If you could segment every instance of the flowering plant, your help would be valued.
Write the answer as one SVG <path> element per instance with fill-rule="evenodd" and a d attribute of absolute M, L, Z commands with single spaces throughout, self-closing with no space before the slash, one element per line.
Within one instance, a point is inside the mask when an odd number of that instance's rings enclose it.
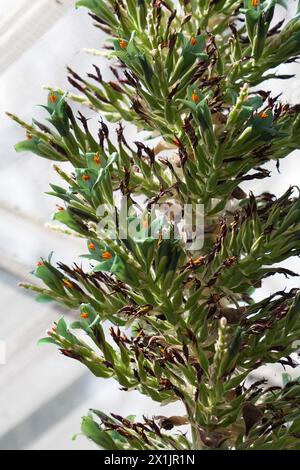
<path fill-rule="evenodd" d="M 55 162 L 54 168 L 64 182 L 62 186 L 51 184 L 50 194 L 62 201 L 53 219 L 66 226 L 65 232 L 87 240 L 86 253 L 90 266 L 53 264 L 50 257 L 39 262 L 33 273 L 45 286 L 23 285 L 37 293 L 39 301 L 53 300 L 77 312 L 76 321 L 69 326 L 62 317 L 39 343 L 53 343 L 66 356 L 81 362 L 98 378 L 115 378 L 124 391 L 136 390 L 162 405 L 177 401 L 185 405 L 185 416 L 162 416 L 138 420 L 93 410 L 82 421 L 82 432 L 102 448 L 112 450 L 141 449 L 300 449 L 299 383 L 288 377 L 282 387 L 271 386 L 262 379 L 249 384 L 246 378 L 261 365 L 277 363 L 295 365 L 291 355 L 296 349 L 300 334 L 300 299 L 298 289 L 276 292 L 257 301 L 264 279 L 275 274 L 296 276 L 292 271 L 277 264 L 300 254 L 300 202 L 297 188 L 290 188 L 279 198 L 268 192 L 256 196 L 245 193 L 241 186 L 246 181 L 266 178 L 271 174 L 264 165 L 272 160 L 278 162 L 300 146 L 300 108 L 283 103 L 258 86 L 271 78 L 282 80 L 293 78 L 275 71 L 278 65 L 295 61 L 300 53 L 300 24 L 299 9 L 292 20 L 273 23 L 277 0 L 178 0 L 79 0 L 76 6 L 88 8 L 96 26 L 109 35 L 110 43 L 105 50 L 112 62 L 113 80 L 104 80 L 98 65 L 85 78 L 69 68 L 69 81 L 76 93 L 51 88 L 45 108 L 50 126 L 35 120 L 30 125 L 11 115 L 27 131 L 27 139 L 16 145 L 17 151 L 29 151 Z M 189 204 L 193 214 L 199 205 L 204 208 L 203 240 L 195 249 L 189 244 L 190 232 L 186 233 L 186 240 L 176 236 L 179 224 L 175 213 L 165 221 L 166 212 L 158 214 L 152 207 L 162 202 L 167 206 Z M 92 134 L 83 110 L 76 118 L 72 110 L 72 100 L 101 115 L 98 135 Z M 139 131 L 146 131 L 147 141 L 130 143 L 121 123 L 134 123 Z M 123 202 L 127 204 L 125 222 L 133 222 L 135 230 L 122 236 Z M 102 118 L 117 124 L 115 139 Z M 190 425 L 190 436 L 176 430 L 183 425 Z M 104 227 L 105 210 L 115 215 Z M 63 167 L 67 161 L 73 166 L 71 173 Z M 93 341 L 83 341 L 80 331 Z"/>

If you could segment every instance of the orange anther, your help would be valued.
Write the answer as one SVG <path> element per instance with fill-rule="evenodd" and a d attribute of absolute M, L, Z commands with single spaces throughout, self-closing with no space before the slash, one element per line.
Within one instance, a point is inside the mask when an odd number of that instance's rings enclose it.
<path fill-rule="evenodd" d="M 99 154 L 97 152 L 93 158 L 93 162 L 94 160 L 95 164 L 100 165 L 100 163 L 101 163 Z"/>
<path fill-rule="evenodd" d="M 195 92 L 193 93 L 192 94 L 192 100 L 196 105 L 199 101 L 199 97 Z"/>
<path fill-rule="evenodd" d="M 57 96 L 53 93 L 52 92 L 49 96 L 49 101 L 54 104 L 57 102 Z"/>
<path fill-rule="evenodd" d="M 103 251 L 102 257 L 103 259 L 108 260 L 112 258 L 112 254 L 110 252 L 106 251 L 104 253 Z"/>
<path fill-rule="evenodd" d="M 74 287 L 73 283 L 69 280 L 68 279 L 64 279 L 63 281 L 64 285 L 70 289 L 73 289 Z"/>
<path fill-rule="evenodd" d="M 267 119 L 269 116 L 270 115 L 266 112 L 262 112 L 260 115 L 260 118 L 263 119 Z"/>
<path fill-rule="evenodd" d="M 127 47 L 127 41 L 126 41 L 122 39 L 119 40 L 119 45 L 122 49 L 126 49 Z"/>

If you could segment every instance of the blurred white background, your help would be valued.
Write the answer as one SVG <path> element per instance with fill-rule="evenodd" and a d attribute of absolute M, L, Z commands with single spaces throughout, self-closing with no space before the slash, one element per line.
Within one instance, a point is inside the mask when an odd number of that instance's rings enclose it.
<path fill-rule="evenodd" d="M 1 233 L 0 244 L 0 352 L 6 350 L 5 364 L 1 365 L 0 356 L 0 449 L 89 449 L 94 447 L 80 436 L 74 443 L 70 438 L 80 430 L 80 417 L 92 407 L 124 414 L 164 414 L 149 401 L 135 393 L 125 394 L 119 391 L 117 383 L 95 379 L 79 364 L 58 355 L 54 347 L 36 348 L 36 342 L 60 315 L 59 307 L 40 305 L 34 302 L 33 296 L 19 289 L 17 282 L 30 279 L 29 273 L 40 256 L 46 257 L 53 249 L 57 258 L 69 262 L 83 252 L 79 242 L 51 232 L 43 226 L 49 220 L 57 202 L 44 194 L 50 181 L 55 181 L 55 175 L 48 161 L 24 154 L 18 155 L 14 152 L 13 145 L 24 137 L 23 132 L 4 115 L 5 110 L 15 113 L 25 120 L 45 115 L 35 104 L 45 102 L 46 96 L 43 85 L 52 85 L 67 89 L 66 72 L 67 65 L 82 73 L 88 70 L 91 63 L 96 60 L 105 76 L 108 68 L 106 62 L 86 55 L 82 48 L 101 48 L 105 37 L 92 24 L 86 10 L 74 10 L 74 0 L 0 0 L 0 229 Z M 277 173 L 273 164 L 273 178 L 255 183 L 255 194 L 268 190 L 278 195 L 283 193 L 289 185 L 298 185 L 300 152 L 295 152 L 281 163 L 281 174 Z M 292 81 L 273 81 L 267 86 L 272 88 L 274 95 L 283 90 L 284 99 L 293 103 L 300 102 L 299 78 Z M 269 295 L 273 290 L 300 286 L 297 277 L 289 281 L 282 277 L 272 277 L 263 285 L 263 295 Z M 299 65 L 292 64 L 284 68 L 285 72 L 300 74 Z M 300 272 L 299 260 L 288 261 L 288 268 Z M 273 379 L 280 384 L 282 368 L 273 373 Z M 295 8 L 295 3 L 290 1 L 291 10 Z"/>

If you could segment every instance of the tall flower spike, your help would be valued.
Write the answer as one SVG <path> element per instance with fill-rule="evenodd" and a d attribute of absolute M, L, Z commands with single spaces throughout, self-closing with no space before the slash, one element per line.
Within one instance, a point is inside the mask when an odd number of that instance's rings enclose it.
<path fill-rule="evenodd" d="M 84 75 L 68 68 L 69 80 L 76 93 L 51 89 L 44 109 L 50 126 L 36 120 L 30 125 L 13 114 L 8 114 L 28 135 L 15 148 L 55 161 L 54 168 L 62 183 L 51 184 L 51 194 L 61 201 L 53 217 L 56 231 L 84 240 L 83 267 L 41 260 L 33 273 L 38 279 L 38 284 L 22 284 L 23 288 L 37 293 L 39 301 L 54 300 L 76 316 L 70 326 L 62 316 L 39 344 L 55 344 L 66 358 L 75 359 L 92 373 L 95 380 L 111 379 L 110 394 L 113 407 L 115 381 L 124 392 L 134 390 L 160 406 L 174 401 L 184 409 L 183 416 L 163 417 L 157 408 L 156 418 L 140 420 L 124 418 L 117 408 L 110 415 L 94 410 L 82 419 L 82 433 L 98 446 L 111 452 L 122 450 L 172 451 L 207 450 L 298 450 L 300 429 L 298 368 L 294 358 L 300 339 L 299 288 L 286 289 L 286 278 L 297 276 L 287 265 L 290 258 L 300 256 L 300 200 L 297 188 L 290 187 L 284 194 L 271 194 L 266 179 L 263 195 L 255 187 L 256 180 L 270 177 L 271 160 L 278 162 L 300 147 L 300 105 L 282 105 L 269 89 L 268 79 L 278 80 L 277 87 L 289 86 L 290 75 L 277 73 L 277 66 L 294 62 L 300 54 L 300 22 L 296 11 L 293 19 L 273 25 L 279 2 L 253 0 L 237 1 L 176 1 L 79 0 L 78 6 L 88 6 L 95 22 L 111 39 L 104 53 L 93 51 L 95 65 Z M 106 81 L 99 56 L 108 55 L 116 62 L 111 70 L 115 81 Z M 265 279 L 284 276 L 282 287 L 264 297 Z M 279 387 L 274 387 L 272 371 L 290 367 Z M 143 142 L 127 138 L 125 122 L 135 125 Z M 95 127 L 82 112 L 75 116 L 72 101 L 87 108 L 89 119 L 95 116 Z M 262 379 L 260 365 L 268 369 L 268 382 Z M 254 186 L 248 195 L 242 186 L 246 180 Z M 55 162 L 68 162 L 68 169 L 62 169 Z M 172 452 L 168 452 L 170 465 L 174 463 Z M 132 415 L 137 411 L 133 400 Z"/>

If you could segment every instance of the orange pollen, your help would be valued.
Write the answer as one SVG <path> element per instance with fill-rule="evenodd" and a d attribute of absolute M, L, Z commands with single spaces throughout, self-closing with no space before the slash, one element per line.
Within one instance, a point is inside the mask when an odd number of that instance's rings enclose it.
<path fill-rule="evenodd" d="M 58 211 L 62 212 L 63 211 L 65 210 L 64 207 L 60 206 L 57 206 Z"/>
<path fill-rule="evenodd" d="M 26 134 L 27 141 L 28 140 L 32 140 L 33 138 L 32 133 L 31 135 L 28 131 Z"/>
<path fill-rule="evenodd" d="M 176 146 L 180 146 L 180 142 L 178 138 L 176 136 L 174 140 L 173 138 L 173 142 Z"/>
<path fill-rule="evenodd" d="M 88 246 L 91 251 L 95 251 L 96 247 L 95 247 L 94 243 L 90 243 Z"/>
<path fill-rule="evenodd" d="M 63 282 L 65 286 L 71 289 L 75 288 L 74 287 L 73 283 L 69 280 L 68 279 L 64 279 Z"/>
<path fill-rule="evenodd" d="M 54 94 L 50 94 L 49 97 L 50 102 L 54 104 L 55 103 L 57 102 L 57 96 L 53 93 Z"/>
<path fill-rule="evenodd" d="M 53 332 L 56 332 L 57 330 L 57 326 L 55 325 L 53 325 L 51 329 L 52 329 Z"/>
<path fill-rule="evenodd" d="M 191 259 L 191 265 L 201 266 L 202 265 L 205 263 L 205 258 L 206 260 L 205 256 L 200 256 L 200 257 L 195 259 Z"/>
<path fill-rule="evenodd" d="M 194 37 L 192 37 L 190 41 L 193 46 L 195 46 L 197 43 L 197 39 Z"/>
<path fill-rule="evenodd" d="M 89 318 L 89 314 L 84 312 L 79 316 L 84 319 L 88 319 Z"/>
<path fill-rule="evenodd" d="M 253 7 L 257 7 L 259 4 L 259 0 L 251 0 L 251 3 Z"/>
<path fill-rule="evenodd" d="M 44 262 L 41 261 L 37 263 L 37 267 L 41 267 L 44 266 Z"/>
<path fill-rule="evenodd" d="M 112 254 L 109 252 L 107 251 L 102 254 L 102 258 L 108 260 L 112 258 Z"/>
<path fill-rule="evenodd" d="M 119 45 L 122 49 L 126 49 L 127 47 L 127 41 L 126 41 L 122 39 L 120 40 L 119 41 Z"/>
<path fill-rule="evenodd" d="M 86 174 L 85 173 L 82 177 L 83 180 L 85 181 L 89 181 L 90 180 L 90 176 Z"/>
<path fill-rule="evenodd" d="M 267 119 L 269 117 L 268 113 L 264 112 L 263 111 L 260 115 L 260 118 L 263 119 Z"/>
<path fill-rule="evenodd" d="M 196 93 L 192 93 L 192 101 L 197 104 L 199 101 L 199 97 Z"/>
<path fill-rule="evenodd" d="M 99 154 L 97 154 L 93 157 L 93 162 L 94 160 L 95 164 L 100 165 L 100 159 Z"/>

